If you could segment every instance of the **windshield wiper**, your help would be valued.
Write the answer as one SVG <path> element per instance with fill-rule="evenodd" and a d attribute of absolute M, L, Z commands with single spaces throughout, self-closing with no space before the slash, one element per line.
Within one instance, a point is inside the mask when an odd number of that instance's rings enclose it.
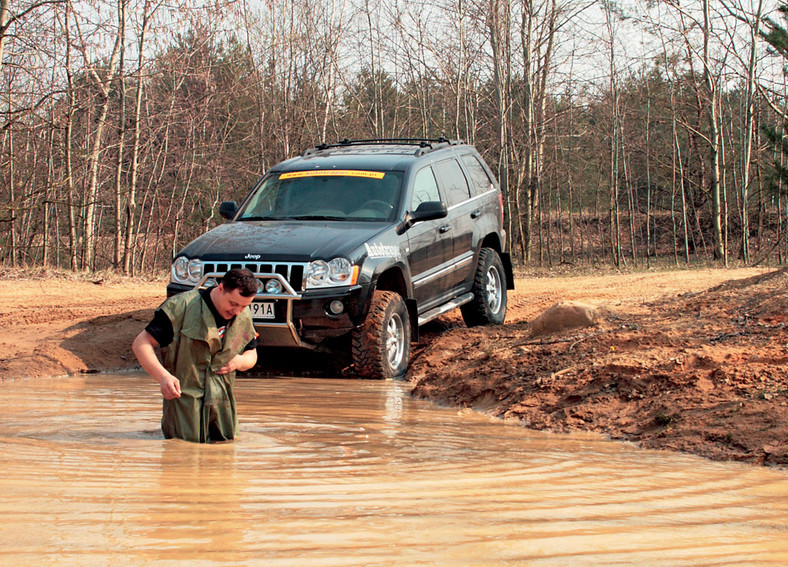
<path fill-rule="evenodd" d="M 276 217 L 266 216 L 244 216 L 246 217 L 241 217 L 236 220 L 241 221 L 248 221 L 269 220 L 273 219 Z"/>
<path fill-rule="evenodd" d="M 342 216 L 318 215 L 297 215 L 299 216 L 288 217 L 297 220 L 333 220 L 342 221 L 346 220 L 346 217 Z"/>

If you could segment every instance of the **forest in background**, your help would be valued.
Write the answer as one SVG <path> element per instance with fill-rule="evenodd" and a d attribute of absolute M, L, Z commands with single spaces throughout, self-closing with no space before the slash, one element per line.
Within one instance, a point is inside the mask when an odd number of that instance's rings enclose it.
<path fill-rule="evenodd" d="M 221 222 L 216 209 L 222 200 L 241 200 L 268 167 L 324 141 L 375 138 L 452 138 L 475 144 L 495 172 L 505 194 L 508 247 L 519 266 L 610 265 L 618 268 L 701 263 L 782 264 L 788 260 L 788 194 L 779 170 L 785 159 L 781 146 L 787 89 L 782 48 L 769 45 L 784 18 L 775 6 L 759 0 L 633 1 L 617 3 L 606 0 L 438 0 L 417 4 L 391 0 L 219 0 L 199 2 L 180 0 L 0 0 L 0 261 L 3 265 L 141 274 L 165 271 L 179 247 Z"/>

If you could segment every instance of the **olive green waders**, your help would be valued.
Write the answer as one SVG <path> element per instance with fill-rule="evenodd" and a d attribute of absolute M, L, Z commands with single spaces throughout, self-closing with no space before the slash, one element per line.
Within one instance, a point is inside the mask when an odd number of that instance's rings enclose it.
<path fill-rule="evenodd" d="M 163 401 L 162 430 L 166 438 L 178 438 L 194 442 L 204 442 L 230 440 L 236 438 L 238 423 L 233 390 L 236 372 L 218 376 L 216 372 L 242 351 L 255 335 L 249 310 L 245 310 L 228 325 L 223 337 L 219 336 L 214 317 L 208 306 L 200 296 L 198 289 L 171 297 L 160 307 L 169 318 L 173 327 L 173 342 L 162 350 L 163 363 L 166 369 L 180 380 L 181 398 Z"/>

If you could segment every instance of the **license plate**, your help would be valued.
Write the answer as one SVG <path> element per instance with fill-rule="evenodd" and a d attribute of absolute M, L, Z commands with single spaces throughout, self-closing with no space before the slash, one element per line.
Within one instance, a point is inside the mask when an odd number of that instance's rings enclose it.
<path fill-rule="evenodd" d="M 274 302 L 254 302 L 250 304 L 250 308 L 252 312 L 252 319 L 275 319 Z"/>

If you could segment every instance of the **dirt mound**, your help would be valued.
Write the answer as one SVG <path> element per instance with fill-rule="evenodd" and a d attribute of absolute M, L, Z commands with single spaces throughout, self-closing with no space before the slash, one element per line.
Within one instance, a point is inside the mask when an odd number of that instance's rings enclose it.
<path fill-rule="evenodd" d="M 596 306 L 576 301 L 562 301 L 555 304 L 537 317 L 531 324 L 531 336 L 538 336 L 581 327 L 589 327 L 598 324 L 602 319 L 606 311 Z"/>
<path fill-rule="evenodd" d="M 531 336 L 531 324 L 521 322 L 498 328 L 465 330 L 455 329 L 436 339 L 413 365 L 411 372 L 415 395 L 442 403 L 478 408 L 498 417 L 518 419 L 528 427 L 558 431 L 591 430 L 646 446 L 693 452 L 713 458 L 786 465 L 788 461 L 788 333 L 785 323 L 788 272 L 781 270 L 715 286 L 707 290 L 659 298 L 604 317 L 604 325 L 580 330 L 567 330 L 542 338 Z"/>

